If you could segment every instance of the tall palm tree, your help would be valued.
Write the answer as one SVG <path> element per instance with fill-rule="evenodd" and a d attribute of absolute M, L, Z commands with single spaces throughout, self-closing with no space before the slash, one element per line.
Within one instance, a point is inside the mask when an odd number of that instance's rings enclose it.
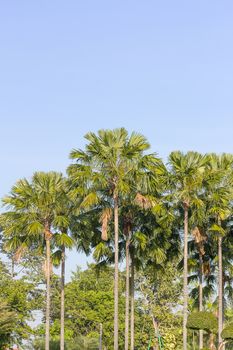
<path fill-rule="evenodd" d="M 158 248 L 159 243 L 153 235 L 154 233 L 155 226 L 161 226 L 162 222 L 161 217 L 165 218 L 164 214 L 168 212 L 164 207 L 162 200 L 162 193 L 163 195 L 166 176 L 166 169 L 162 161 L 154 154 L 142 156 L 138 164 L 138 169 L 130 179 L 135 183 L 134 193 L 131 192 L 131 197 L 133 194 L 133 201 L 131 201 L 132 213 L 132 217 L 130 231 L 131 243 L 126 245 L 127 250 L 126 253 L 130 258 L 131 265 L 130 292 L 131 305 L 130 330 L 131 338 L 130 345 L 130 349 L 134 350 L 134 312 L 135 294 L 134 289 L 135 267 L 139 263 L 135 264 L 135 255 L 137 255 L 143 260 L 145 250 L 145 246 L 144 242 L 141 242 L 139 252 L 136 251 L 137 249 L 135 245 L 134 235 L 137 230 L 141 230 L 143 226 L 148 238 L 147 242 L 151 243 L 153 241 L 152 247 L 147 248 L 148 252 L 154 254 L 154 247 Z M 150 228 L 149 230 L 145 228 L 146 225 L 147 215 L 152 216 L 155 222 Z M 169 222 L 168 217 L 165 223 Z M 127 275 L 129 278 L 129 270 Z M 132 207 L 132 203 L 135 205 Z"/>
<path fill-rule="evenodd" d="M 114 219 L 114 254 L 115 267 L 114 290 L 114 350 L 118 350 L 118 260 L 119 250 L 118 246 L 119 240 L 119 208 L 121 205 L 121 199 L 132 190 L 132 186 L 135 186 L 132 181 L 132 176 L 138 168 L 138 163 L 144 152 L 148 150 L 150 146 L 145 137 L 136 133 L 129 134 L 124 128 L 110 130 L 100 130 L 98 134 L 88 133 L 85 137 L 89 142 L 86 146 L 84 151 L 80 150 L 73 150 L 70 155 L 72 159 L 76 160 L 76 164 L 71 165 L 68 169 L 68 173 L 71 179 L 75 183 L 82 183 L 85 189 L 83 193 L 84 194 L 83 207 L 97 207 L 99 202 L 103 201 L 108 202 L 108 206 L 112 207 Z M 150 155 L 147 155 L 147 159 L 149 163 Z"/>
<path fill-rule="evenodd" d="M 126 228 L 128 228 L 128 237 L 126 234 L 126 256 L 129 255 L 131 264 L 130 269 L 130 291 L 131 313 L 130 321 L 131 335 L 130 349 L 134 350 L 134 281 L 135 269 L 139 269 L 140 266 L 156 266 L 166 259 L 166 252 L 169 256 L 173 255 L 172 252 L 167 253 L 171 245 L 171 238 L 172 234 L 171 229 L 171 219 L 169 211 L 162 202 L 162 193 L 163 187 L 162 182 L 165 168 L 162 163 L 158 160 L 157 167 L 153 169 L 154 175 L 153 182 L 148 176 L 149 172 L 147 170 L 143 177 L 150 186 L 140 187 L 140 180 L 138 177 L 136 182 L 137 182 L 141 192 L 137 192 L 136 196 L 132 202 L 135 204 L 130 206 L 130 215 L 127 215 L 129 208 L 128 206 L 124 212 L 127 216 L 126 221 Z M 129 262 L 126 265 L 126 276 L 129 277 Z M 126 292 L 126 304 L 128 307 L 128 296 Z M 129 234 L 131 238 L 129 244 L 127 243 Z M 126 316 L 126 323 L 129 322 Z M 178 246 L 178 242 L 176 240 L 176 246 Z M 125 314 L 128 316 L 127 309 Z"/>
<path fill-rule="evenodd" d="M 144 196 L 137 194 L 136 198 L 132 198 L 131 205 L 125 205 L 129 202 L 128 198 L 124 199 L 125 206 L 122 206 L 120 212 L 120 232 L 125 234 L 120 236 L 120 260 L 124 259 L 127 254 L 131 257 L 126 259 L 126 288 L 125 329 L 129 324 L 129 300 L 131 305 L 130 324 L 130 336 L 131 340 L 130 344 L 130 349 L 134 349 L 134 271 L 136 267 L 137 271 L 141 265 L 144 269 L 146 265 L 156 267 L 168 257 L 177 256 L 178 244 L 178 240 L 171 231 L 174 221 L 171 222 L 171 213 L 168 213 L 167 208 L 162 208 L 158 200 L 153 204 L 154 197 L 150 196 Z M 110 264 L 114 261 L 111 248 L 111 241 L 109 238 L 107 241 L 98 243 L 94 250 L 94 257 L 100 265 L 105 264 Z M 128 342 L 129 334 L 125 331 L 125 347 L 129 346 Z M 130 273 L 130 288 L 128 278 Z M 106 234 L 102 235 L 106 240 Z M 129 272 L 129 260 L 131 260 Z M 157 211 L 159 212 L 156 218 Z M 130 290 L 130 297 L 129 294 L 129 288 Z"/>
<path fill-rule="evenodd" d="M 208 173 L 209 177 L 209 180 L 206 184 L 206 192 L 208 196 L 208 211 L 211 218 L 212 216 L 212 224 L 209 230 L 216 235 L 218 243 L 218 338 L 219 346 L 222 342 L 221 334 L 223 327 L 224 312 L 223 311 L 224 285 L 223 278 L 223 257 L 222 253 L 223 249 L 223 239 L 227 232 L 227 226 L 224 224 L 231 214 L 231 203 L 233 196 L 232 190 L 233 172 L 233 156 L 230 154 L 223 154 L 219 156 L 215 154 L 211 154 L 210 157 Z"/>
<path fill-rule="evenodd" d="M 125 293 L 126 299 L 125 297 L 126 302 L 125 307 L 125 350 L 129 350 L 129 304 L 130 284 L 130 244 L 132 229 L 132 213 L 129 211 L 128 213 L 124 215 L 123 220 L 123 230 L 125 237 L 125 244 L 126 272 L 126 289 Z"/>
<path fill-rule="evenodd" d="M 162 182 L 162 177 L 165 173 L 165 168 L 161 160 L 154 155 L 149 156 L 145 155 L 140 158 L 138 162 L 138 168 L 131 177 L 132 185 L 132 190 L 129 196 L 127 196 L 124 200 L 125 207 L 123 207 L 123 231 L 125 236 L 126 276 L 126 299 L 125 322 L 125 350 L 128 350 L 129 346 L 129 338 L 128 334 L 129 326 L 129 301 L 131 302 L 130 331 L 130 346 L 131 350 L 134 350 L 134 275 L 135 263 L 134 255 L 135 255 L 133 243 L 133 233 L 138 229 L 140 225 L 143 225 L 145 218 L 145 212 L 155 207 L 155 206 L 160 207 L 159 200 L 159 196 L 161 196 Z"/>
<path fill-rule="evenodd" d="M 179 151 L 170 153 L 169 159 L 170 177 L 175 201 L 182 206 L 184 218 L 184 261 L 183 284 L 183 333 L 183 349 L 187 350 L 187 330 L 186 326 L 188 313 L 188 233 L 189 211 L 192 206 L 202 206 L 198 191 L 201 189 L 207 159 L 208 158 L 196 152 L 188 152 L 185 154 Z"/>
<path fill-rule="evenodd" d="M 134 251 L 134 247 L 132 247 L 131 252 L 131 269 L 130 288 L 130 308 L 131 312 L 130 321 L 130 333 L 131 337 L 130 344 L 131 348 L 129 349 L 134 350 L 134 341 L 135 323 L 135 311 L 134 313 L 135 307 L 135 287 L 134 283 L 135 279 L 135 266 Z"/>
<path fill-rule="evenodd" d="M 211 242 L 207 242 L 208 238 L 206 233 L 207 229 L 203 226 L 197 225 L 192 230 L 193 241 L 190 241 L 189 247 L 192 252 L 193 253 L 189 259 L 189 263 L 191 266 L 190 270 L 194 270 L 194 274 L 193 272 L 192 275 L 189 275 L 189 281 L 198 281 L 198 288 L 194 288 L 191 292 L 194 300 L 198 300 L 198 309 L 201 313 L 204 309 L 204 278 L 209 279 L 210 271 L 210 262 L 209 249 L 206 253 L 206 246 L 208 249 Z M 199 348 L 202 349 L 203 347 L 203 330 L 199 330 Z M 205 292 L 213 292 L 211 284 L 206 283 Z"/>
<path fill-rule="evenodd" d="M 72 224 L 73 214 L 76 209 L 69 195 L 70 187 L 67 179 L 63 178 L 63 195 L 60 201 L 56 211 L 56 219 L 54 223 L 54 229 L 56 230 L 56 234 L 54 234 L 54 240 L 55 246 L 59 248 L 54 255 L 57 259 L 57 263 L 61 265 L 61 307 L 60 314 L 61 312 L 60 321 L 60 350 L 64 350 L 65 346 L 65 268 L 66 248 L 70 249 L 75 246 L 75 240 L 69 235 Z"/>
<path fill-rule="evenodd" d="M 61 265 L 61 293 L 60 298 L 61 296 L 60 323 L 60 350 L 64 350 L 65 346 L 65 266 L 66 252 L 66 248 L 70 249 L 75 246 L 75 242 L 69 234 L 67 228 L 62 227 L 60 232 L 55 233 L 53 239 L 54 237 L 54 242 L 56 247 L 58 248 L 53 254 L 53 263 L 57 266 Z"/>
<path fill-rule="evenodd" d="M 75 241 L 68 233 L 72 220 L 72 209 L 73 211 L 72 203 L 67 194 L 67 187 L 66 180 L 63 178 L 63 195 L 60 199 L 56 209 L 56 216 L 53 223 L 54 232 L 51 241 L 54 251 L 51 256 L 52 264 L 57 267 L 61 265 L 61 306 L 60 329 L 60 349 L 64 350 L 65 341 L 64 337 L 65 331 L 64 333 L 65 297 L 64 293 L 65 281 L 65 252 L 66 248 L 70 249 L 75 246 Z M 4 246 L 7 252 L 8 250 L 12 257 L 13 261 L 19 262 L 24 256 L 28 256 L 29 251 L 33 249 L 34 254 L 43 254 L 44 246 L 41 242 L 35 242 L 35 237 L 25 234 L 20 233 L 20 235 L 15 235 L 6 239 L 5 238 Z M 47 272 L 45 267 L 45 274 L 47 277 Z"/>
<path fill-rule="evenodd" d="M 49 350 L 50 326 L 50 288 L 51 266 L 51 242 L 53 235 L 53 228 L 56 226 L 58 218 L 56 213 L 64 194 L 63 187 L 63 181 L 62 174 L 54 172 L 36 172 L 30 181 L 26 179 L 19 180 L 12 188 L 11 193 L 2 200 L 7 209 L 7 211 L 1 215 L 1 221 L 3 228 L 3 232 L 6 236 L 10 237 L 14 236 L 19 237 L 23 237 L 27 240 L 27 244 L 41 244 L 42 246 L 45 240 L 46 250 L 46 320 L 45 349 Z"/>

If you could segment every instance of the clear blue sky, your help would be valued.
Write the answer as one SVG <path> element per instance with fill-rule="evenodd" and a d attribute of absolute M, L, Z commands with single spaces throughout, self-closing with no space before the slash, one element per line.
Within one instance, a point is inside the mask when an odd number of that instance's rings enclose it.
<path fill-rule="evenodd" d="M 70 149 L 84 146 L 83 136 L 87 131 L 124 126 L 128 129 L 143 132 L 151 142 L 152 149 L 164 158 L 174 149 L 222 152 L 233 152 L 233 0 L 197 0 L 193 1 L 167 0 L 120 0 L 114 1 L 104 0 L 63 1 L 57 0 L 41 1 L 9 0 L 1 2 L 0 19 L 0 108 L 1 128 L 0 141 L 1 167 L 0 196 L 6 194 L 18 178 L 31 175 L 35 170 L 65 170 L 69 163 L 68 156 Z M 77 263 L 83 265 L 85 259 L 72 253 L 72 257 L 69 261 L 69 271 Z"/>

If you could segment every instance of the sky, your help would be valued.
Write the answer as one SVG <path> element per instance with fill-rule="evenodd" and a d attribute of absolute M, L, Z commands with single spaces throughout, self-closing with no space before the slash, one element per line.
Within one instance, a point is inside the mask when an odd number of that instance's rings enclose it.
<path fill-rule="evenodd" d="M 172 150 L 211 152 L 233 152 L 233 146 L 233 4 L 232 0 L 175 0 L 114 0 L 65 0 L 36 1 L 26 0 L 0 1 L 0 162 L 1 166 L 0 197 L 8 193 L 17 179 L 30 176 L 37 170 L 52 170 L 65 172 L 66 167 L 70 164 L 69 153 L 72 148 L 83 148 L 85 144 L 84 135 L 89 131 L 96 131 L 100 129 L 122 127 L 142 133 L 149 139 L 153 151 L 158 153 L 165 160 Z M 86 257 L 73 251 L 68 258 L 68 277 L 77 264 L 85 267 Z"/>

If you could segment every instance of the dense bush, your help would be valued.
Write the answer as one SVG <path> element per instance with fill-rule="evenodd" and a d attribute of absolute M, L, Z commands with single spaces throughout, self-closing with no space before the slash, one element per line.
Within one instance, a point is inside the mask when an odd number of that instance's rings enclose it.
<path fill-rule="evenodd" d="M 218 326 L 217 319 L 212 313 L 203 311 L 201 312 L 195 312 L 189 315 L 187 324 L 187 328 L 195 330 L 204 330 L 210 333 L 217 333 Z"/>

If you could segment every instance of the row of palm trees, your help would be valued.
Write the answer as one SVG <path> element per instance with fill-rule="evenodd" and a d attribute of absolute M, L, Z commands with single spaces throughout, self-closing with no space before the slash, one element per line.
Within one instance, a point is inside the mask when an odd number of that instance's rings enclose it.
<path fill-rule="evenodd" d="M 26 179 L 19 180 L 8 195 L 3 200 L 6 210 L 1 216 L 0 222 L 5 241 L 5 248 L 20 256 L 33 248 L 37 252 L 46 252 L 46 322 L 45 349 L 49 350 L 50 330 L 50 285 L 52 256 L 60 257 L 61 265 L 61 326 L 60 349 L 64 350 L 65 276 L 65 259 L 66 249 L 75 245 L 87 253 L 93 249 L 97 259 L 111 263 L 113 253 L 115 266 L 114 285 L 114 350 L 118 350 L 118 282 L 119 258 L 125 257 L 126 265 L 125 350 L 134 349 L 134 269 L 141 264 L 155 264 L 179 252 L 180 241 L 174 233 L 174 224 L 181 230 L 180 218 L 183 214 L 183 271 L 184 275 L 183 306 L 183 349 L 187 350 L 188 284 L 188 257 L 189 225 L 205 231 L 205 235 L 215 232 L 218 239 L 218 258 L 219 264 L 218 285 L 219 343 L 223 325 L 222 240 L 226 230 L 226 222 L 231 216 L 233 156 L 229 155 L 202 155 L 196 152 L 172 152 L 166 167 L 155 153 L 149 153 L 150 145 L 143 135 L 136 133 L 128 134 L 125 129 L 101 130 L 97 133 L 89 133 L 85 136 L 87 143 L 84 150 L 76 149 L 71 151 L 70 156 L 73 162 L 67 169 L 67 178 L 56 172 L 36 172 L 30 181 Z M 203 279 L 202 268 L 202 255 L 200 252 L 200 310 L 203 309 L 202 294 Z M 200 332 L 200 348 L 203 347 L 203 334 Z M 121 237 L 125 238 L 123 247 Z M 129 323 L 131 337 L 129 338 Z"/>
<path fill-rule="evenodd" d="M 175 177 L 176 181 L 175 190 L 175 197 L 183 204 L 184 218 L 184 306 L 183 329 L 183 339 L 184 349 L 187 349 L 187 332 L 186 327 L 188 311 L 188 230 L 189 215 L 192 226 L 197 225 L 196 229 L 198 230 L 199 234 L 197 241 L 199 252 L 200 271 L 199 278 L 199 310 L 203 311 L 203 256 L 205 253 L 203 250 L 203 243 L 212 233 L 218 242 L 218 250 L 217 254 L 218 260 L 218 341 L 220 345 L 222 341 L 221 335 L 223 327 L 223 267 L 222 244 L 224 236 L 230 231 L 232 212 L 232 176 L 233 156 L 228 154 L 224 154 L 220 156 L 214 154 L 204 155 L 190 152 L 184 155 L 179 152 L 171 154 L 170 161 L 173 166 L 171 172 Z M 200 331 L 199 345 L 201 350 L 203 346 L 203 333 Z"/>

